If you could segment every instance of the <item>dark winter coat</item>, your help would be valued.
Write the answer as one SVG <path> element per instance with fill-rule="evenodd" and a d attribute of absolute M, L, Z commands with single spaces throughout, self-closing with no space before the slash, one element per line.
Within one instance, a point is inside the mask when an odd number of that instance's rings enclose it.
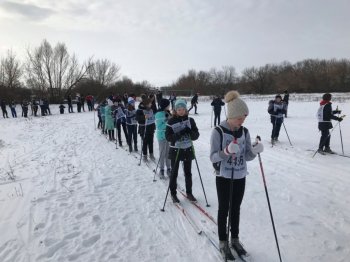
<path fill-rule="evenodd" d="M 269 102 L 268 111 L 271 117 L 271 123 L 275 124 L 282 124 L 284 119 L 283 116 L 286 112 L 285 105 L 282 101 L 280 102 L 279 103 L 274 100 L 270 100 Z"/>
<path fill-rule="evenodd" d="M 191 100 L 191 104 L 198 104 L 198 96 L 196 93 L 196 96 L 195 94 Z"/>
<path fill-rule="evenodd" d="M 340 118 L 339 118 L 333 114 L 336 114 L 340 112 L 340 111 L 335 110 L 334 112 L 332 109 L 332 104 L 330 101 L 326 101 L 322 100 L 320 103 L 320 106 L 317 113 L 318 121 L 318 126 L 319 130 L 327 130 L 333 128 L 333 126 L 331 120 L 331 119 L 339 121 Z"/>
<path fill-rule="evenodd" d="M 147 126 L 145 126 L 146 122 L 145 113 L 150 112 L 154 115 L 155 114 L 152 109 L 149 109 L 144 106 L 143 102 L 142 101 L 139 105 L 137 110 L 136 111 L 136 121 L 138 122 L 139 126 L 139 128 L 138 133 L 143 137 L 145 133 L 144 133 L 146 128 L 146 134 L 154 134 L 156 126 L 155 125 L 155 120 L 154 118 L 154 122 L 150 124 L 147 124 Z"/>
<path fill-rule="evenodd" d="M 283 98 L 283 102 L 288 105 L 289 101 L 289 94 L 287 94 L 289 93 L 285 94 Z"/>
<path fill-rule="evenodd" d="M 198 129 L 194 120 L 186 115 L 184 116 L 174 116 L 168 120 L 165 132 L 166 141 L 170 142 L 169 159 L 179 161 L 194 160 L 194 154 L 193 150 L 192 141 L 198 140 L 199 134 Z M 176 142 L 181 140 L 187 136 L 191 141 L 191 146 L 184 149 L 180 148 L 176 148 Z M 189 122 L 190 128 L 186 124 L 183 129 L 175 133 L 173 128 L 176 124 L 183 123 L 187 123 Z"/>
<path fill-rule="evenodd" d="M 216 112 L 220 113 L 221 111 L 222 106 L 226 105 L 225 104 L 220 98 L 216 98 L 212 101 L 211 106 L 215 107 L 214 108 L 214 112 Z"/>

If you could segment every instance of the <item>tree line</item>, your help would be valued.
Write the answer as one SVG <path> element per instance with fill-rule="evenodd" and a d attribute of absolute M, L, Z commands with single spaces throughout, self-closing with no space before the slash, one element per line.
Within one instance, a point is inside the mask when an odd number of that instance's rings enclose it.
<path fill-rule="evenodd" d="M 28 99 L 32 96 L 49 98 L 51 102 L 60 102 L 69 95 L 73 96 L 77 93 L 95 95 L 99 100 L 111 94 L 134 93 L 138 94 L 156 90 L 148 81 L 134 82 L 128 77 L 120 75 L 120 66 L 107 59 L 95 59 L 91 56 L 81 64 L 75 54 L 70 53 L 65 43 L 59 42 L 53 45 L 44 39 L 39 46 L 32 48 L 26 47 L 24 61 L 19 60 L 13 51 L 9 50 L 5 56 L 0 59 L 0 98 L 20 101 L 24 99 Z M 233 66 L 225 66 L 220 69 L 213 68 L 208 71 L 202 71 L 190 70 L 168 86 L 158 88 L 168 94 L 174 92 L 178 95 L 188 95 L 198 92 L 202 95 L 222 95 L 232 88 L 243 94 L 253 93 L 264 94 L 280 93 L 284 91 L 303 93 L 326 92 L 350 92 L 350 59 L 307 59 L 293 64 L 287 61 L 277 64 L 267 64 L 263 66 L 245 68 L 240 75 Z"/>
<path fill-rule="evenodd" d="M 290 92 L 305 93 L 328 92 L 350 92 L 350 59 L 332 59 L 328 60 L 322 59 L 307 59 L 293 64 L 289 62 L 285 61 L 279 64 L 268 64 L 258 67 L 251 67 L 244 69 L 240 76 L 233 66 L 225 66 L 218 70 L 214 68 L 208 71 L 202 71 L 190 70 L 185 74 L 182 75 L 171 85 L 163 89 L 169 92 L 173 90 L 180 90 L 176 93 L 183 93 L 187 95 L 188 91 L 197 92 L 203 95 L 222 95 L 232 88 L 243 94 L 267 94 L 282 93 L 285 89 Z"/>
<path fill-rule="evenodd" d="M 120 77 L 120 66 L 113 62 L 107 59 L 96 59 L 90 57 L 82 63 L 79 63 L 77 56 L 69 53 L 67 46 L 63 43 L 58 42 L 54 46 L 44 39 L 39 46 L 32 48 L 26 48 L 26 54 L 23 62 L 18 59 L 15 53 L 11 49 L 0 61 L 0 98 L 3 99 L 21 101 L 24 99 L 31 99 L 32 96 L 49 98 L 51 102 L 60 102 L 69 95 L 74 96 L 76 93 L 91 94 L 97 97 L 102 97 L 114 93 L 133 92 L 138 93 L 147 91 L 153 87 L 146 81 L 135 83 L 130 79 L 126 77 Z"/>

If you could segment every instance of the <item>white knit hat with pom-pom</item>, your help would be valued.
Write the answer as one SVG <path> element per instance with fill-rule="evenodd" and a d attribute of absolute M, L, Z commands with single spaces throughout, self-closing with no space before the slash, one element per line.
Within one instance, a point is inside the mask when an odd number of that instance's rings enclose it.
<path fill-rule="evenodd" d="M 243 100 L 239 98 L 239 93 L 236 91 L 229 91 L 225 96 L 225 101 L 227 104 L 227 119 L 241 117 L 243 116 L 247 116 L 249 114 L 249 110 L 247 105 Z"/>

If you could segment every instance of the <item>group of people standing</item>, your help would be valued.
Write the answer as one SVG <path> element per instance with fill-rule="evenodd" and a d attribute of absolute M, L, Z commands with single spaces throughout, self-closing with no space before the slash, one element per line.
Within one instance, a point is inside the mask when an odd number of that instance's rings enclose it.
<path fill-rule="evenodd" d="M 22 111 L 22 117 L 28 118 L 28 113 L 30 107 L 31 109 L 31 115 L 34 116 L 38 116 L 38 110 L 40 107 L 41 111 L 41 116 L 50 115 L 51 115 L 50 107 L 48 99 L 44 98 L 40 99 L 34 99 L 30 102 L 27 101 L 29 100 L 24 99 L 20 104 Z M 8 105 L 10 109 L 13 118 L 17 118 L 17 105 L 16 101 L 12 100 Z M 2 99 L 0 104 L 3 116 L 3 118 L 9 118 L 7 110 L 7 105 L 6 100 Z"/>

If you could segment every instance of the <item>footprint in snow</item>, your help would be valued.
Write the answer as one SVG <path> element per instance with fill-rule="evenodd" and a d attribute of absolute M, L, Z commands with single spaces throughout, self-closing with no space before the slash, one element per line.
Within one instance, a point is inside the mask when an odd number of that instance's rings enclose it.
<path fill-rule="evenodd" d="M 100 238 L 100 235 L 96 235 L 94 236 L 93 236 L 88 239 L 84 240 L 82 244 L 83 244 L 84 247 L 90 247 L 96 243 Z"/>

